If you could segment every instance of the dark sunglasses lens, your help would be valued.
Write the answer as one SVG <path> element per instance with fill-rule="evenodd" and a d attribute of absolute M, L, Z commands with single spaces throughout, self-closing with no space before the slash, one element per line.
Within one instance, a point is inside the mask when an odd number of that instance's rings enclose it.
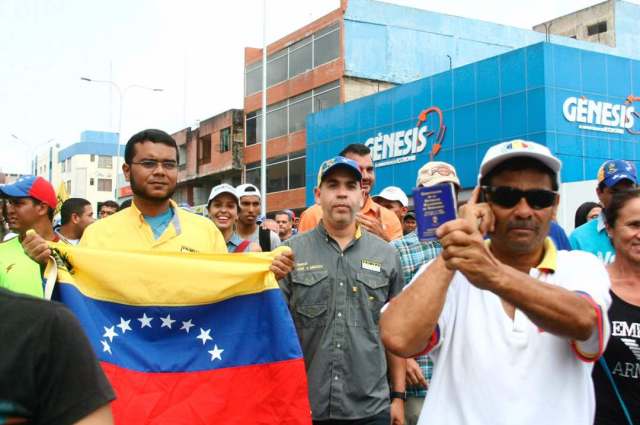
<path fill-rule="evenodd" d="M 503 207 L 507 208 L 511 208 L 517 204 L 523 195 L 522 191 L 515 189 L 507 187 L 498 187 L 492 189 L 489 193 L 489 199 L 494 203 Z"/>
<path fill-rule="evenodd" d="M 536 209 L 540 209 L 547 208 L 553 205 L 557 195 L 553 192 L 545 190 L 531 190 L 526 192 L 526 199 L 528 203 L 532 208 Z"/>

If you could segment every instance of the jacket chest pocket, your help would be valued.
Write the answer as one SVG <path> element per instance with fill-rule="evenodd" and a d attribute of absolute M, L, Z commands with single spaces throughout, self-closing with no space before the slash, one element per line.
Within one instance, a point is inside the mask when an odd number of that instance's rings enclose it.
<path fill-rule="evenodd" d="M 350 325 L 371 328 L 377 328 L 381 309 L 387 300 L 389 291 L 389 280 L 385 273 L 374 273 L 357 272 L 356 277 L 356 285 L 352 287 L 349 306 L 350 316 Z"/>
<path fill-rule="evenodd" d="M 293 313 L 297 327 L 316 327 L 326 325 L 328 315 L 327 313 L 329 300 L 331 295 L 328 274 L 324 269 L 319 271 L 292 272 L 292 281 L 294 285 L 293 303 L 294 309 Z"/>

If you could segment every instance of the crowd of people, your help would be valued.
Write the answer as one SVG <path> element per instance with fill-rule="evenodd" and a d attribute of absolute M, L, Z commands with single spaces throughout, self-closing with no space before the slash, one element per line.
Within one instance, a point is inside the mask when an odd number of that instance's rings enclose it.
<path fill-rule="evenodd" d="M 103 202 L 94 221 L 92 205 L 82 198 L 69 198 L 61 206 L 59 227 L 53 223 L 57 199 L 52 185 L 41 177 L 28 176 L 1 187 L 5 239 L 0 248 L 0 307 L 5 313 L 0 340 L 5 348 L 0 355 L 0 399 L 9 406 L 1 415 L 41 423 L 112 423 L 109 404 L 115 397 L 75 319 L 56 303 L 43 300 L 42 273 L 51 253 L 49 242 L 54 241 L 95 249 L 214 253 L 267 252 L 283 245 L 291 249 L 275 257 L 271 266 L 293 319 L 305 360 L 313 424 L 627 424 L 640 423 L 640 193 L 634 164 L 621 160 L 604 161 L 596 177 L 598 203 L 585 203 L 576 210 L 575 229 L 568 237 L 556 221 L 562 163 L 544 146 L 529 141 L 509 141 L 490 147 L 480 165 L 477 184 L 469 199 L 459 203 L 458 218 L 440 225 L 435 241 L 420 240 L 415 229 L 421 210 L 411 211 L 408 197 L 402 189 L 391 185 L 374 194 L 376 172 L 368 146 L 352 143 L 320 165 L 315 183 L 315 203 L 298 217 L 291 209 L 278 211 L 270 218 L 260 216 L 262 197 L 258 188 L 248 183 L 234 187 L 225 183 L 211 188 L 205 218 L 190 212 L 171 201 L 177 182 L 178 147 L 169 134 L 159 130 L 145 130 L 131 137 L 126 146 L 123 170 L 134 194 L 130 205 Z M 416 188 L 451 183 L 459 198 L 463 190 L 454 165 L 430 160 L 416 174 Z M 48 367 L 31 367 L 45 356 Z M 78 377 L 77 364 L 82 363 L 84 372 Z"/>

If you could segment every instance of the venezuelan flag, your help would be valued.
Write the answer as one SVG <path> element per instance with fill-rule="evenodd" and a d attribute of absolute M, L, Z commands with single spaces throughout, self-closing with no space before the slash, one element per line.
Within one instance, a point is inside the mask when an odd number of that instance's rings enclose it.
<path fill-rule="evenodd" d="M 118 424 L 311 424 L 305 369 L 301 350 L 292 320 L 274 277 L 268 268 L 275 253 L 239 255 L 118 252 L 97 250 L 55 244 L 54 255 L 57 266 L 55 297 L 67 305 L 79 319 L 117 395 L 112 411 Z"/>

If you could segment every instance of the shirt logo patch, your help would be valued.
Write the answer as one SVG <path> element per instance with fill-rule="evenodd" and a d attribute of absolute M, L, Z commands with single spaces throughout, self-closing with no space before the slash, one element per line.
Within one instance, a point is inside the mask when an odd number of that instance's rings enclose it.
<path fill-rule="evenodd" d="M 181 252 L 198 253 L 198 251 L 192 248 L 184 246 L 181 246 L 180 251 Z"/>
<path fill-rule="evenodd" d="M 6 273 L 8 273 L 12 270 L 15 265 L 15 263 L 13 263 L 9 265 L 6 268 Z"/>
<path fill-rule="evenodd" d="M 379 273 L 381 272 L 381 263 L 370 260 L 362 259 L 361 264 L 362 269 L 363 269 Z"/>

